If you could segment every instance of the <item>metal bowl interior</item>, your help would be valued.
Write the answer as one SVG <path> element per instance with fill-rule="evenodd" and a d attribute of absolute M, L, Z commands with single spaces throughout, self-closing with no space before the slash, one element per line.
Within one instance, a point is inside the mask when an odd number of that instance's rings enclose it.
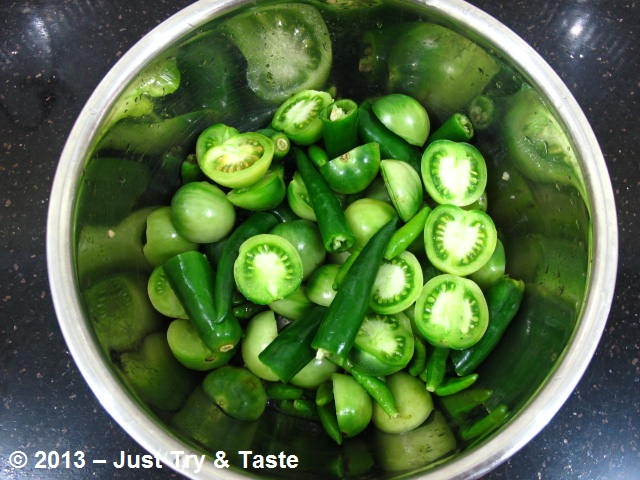
<path fill-rule="evenodd" d="M 501 344 L 480 370 L 482 385 L 494 390 L 495 404 L 508 403 L 513 413 L 508 421 L 488 439 L 436 464 L 422 465 L 403 473 L 382 471 L 374 440 L 365 440 L 360 455 L 370 455 L 376 478 L 478 478 L 519 450 L 548 423 L 574 389 L 594 353 L 605 324 L 614 291 L 617 257 L 617 223 L 609 176 L 596 139 L 582 111 L 563 82 L 531 47 L 498 21 L 461 0 L 393 2 L 394 8 L 402 8 L 406 17 L 437 22 L 471 39 L 523 79 L 562 129 L 575 162 L 569 175 L 559 180 L 537 165 L 513 165 L 504 135 L 506 120 L 497 133 L 478 131 L 477 142 L 491 156 L 490 202 L 512 202 L 494 217 L 504 235 L 513 274 L 526 279 L 528 287 L 524 306 Z M 132 80 L 147 64 L 171 51 L 246 3 L 233 0 L 200 0 L 172 17 L 144 37 L 113 67 L 86 104 L 69 137 L 61 157 L 51 193 L 47 230 L 48 266 L 52 295 L 62 332 L 80 371 L 105 409 L 147 451 L 190 478 L 245 478 L 252 473 L 240 467 L 222 471 L 209 461 L 198 471 L 175 462 L 174 451 L 215 456 L 215 450 L 250 449 L 264 454 L 285 451 L 305 459 L 318 458 L 304 472 L 310 478 L 329 478 L 325 467 L 351 453 L 326 444 L 302 428 L 292 427 L 282 434 L 275 434 L 273 418 L 249 427 L 234 427 L 222 421 L 209 439 L 190 439 L 172 429 L 165 415 L 146 406 L 123 380 L 110 356 L 100 345 L 82 299 L 82 253 L 76 247 L 84 213 L 104 207 L 78 204 L 86 167 L 98 150 L 112 107 Z M 359 35 L 370 26 L 368 19 L 353 23 Z M 281 471 L 277 474 L 299 478 L 300 470 Z M 115 191 L 108 184 L 99 195 L 108 198 Z M 104 263 L 105 273 L 114 263 L 108 254 Z M 523 188 L 510 189 L 519 178 Z M 361 478 L 372 478 L 367 470 Z"/>

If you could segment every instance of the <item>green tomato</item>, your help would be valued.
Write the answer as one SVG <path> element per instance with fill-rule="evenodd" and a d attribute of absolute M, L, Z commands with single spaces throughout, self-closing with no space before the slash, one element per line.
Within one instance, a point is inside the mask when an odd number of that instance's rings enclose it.
<path fill-rule="evenodd" d="M 410 361 L 414 351 L 414 337 L 408 317 L 400 313 L 396 315 L 390 315 L 370 314 L 365 317 L 357 334 L 353 348 L 350 353 L 350 360 L 365 373 L 374 376 L 386 376 L 402 370 Z"/>
<path fill-rule="evenodd" d="M 211 243 L 216 242 L 230 233 L 235 223 L 236 215 L 234 207 L 220 188 L 207 182 L 191 182 L 179 188 L 173 196 L 171 202 L 171 219 L 176 229 L 183 237 L 192 242 L 199 243 Z"/>
<path fill-rule="evenodd" d="M 380 167 L 380 148 L 378 143 L 370 142 L 356 147 L 324 164 L 319 170 L 331 188 L 336 192 L 342 194 L 352 194 L 361 192 L 368 187 L 377 175 Z"/>
<path fill-rule="evenodd" d="M 426 107 L 429 113 L 442 122 L 455 112 L 463 111 L 472 99 L 479 94 L 499 70 L 498 62 L 479 46 L 468 39 L 450 29 L 434 23 L 420 22 L 409 28 L 402 34 L 394 46 L 389 56 L 389 84 L 392 91 L 408 94 L 416 99 Z"/>
<path fill-rule="evenodd" d="M 352 437 L 363 431 L 371 421 L 373 409 L 372 401 L 368 393 L 364 389 L 352 376 L 339 373 L 335 373 L 331 375 L 336 413 L 339 429 L 345 437 Z"/>
<path fill-rule="evenodd" d="M 162 265 L 158 265 L 152 272 L 148 279 L 147 292 L 149 299 L 156 310 L 163 315 L 170 318 L 176 318 L 187 319 L 188 317 L 182 305 L 176 295 L 170 283 Z"/>
<path fill-rule="evenodd" d="M 481 210 L 467 210 L 451 205 L 439 205 L 431 212 L 427 218 L 424 231 L 424 241 L 426 254 L 430 262 L 441 271 L 462 276 L 468 275 L 480 269 L 491 257 L 495 249 L 497 238 L 497 230 L 491 217 Z"/>
<path fill-rule="evenodd" d="M 150 264 L 155 266 L 160 265 L 169 258 L 175 255 L 187 251 L 198 249 L 197 243 L 188 240 L 180 234 L 174 225 L 171 218 L 171 207 L 161 207 L 151 212 L 147 218 L 146 233 L 146 242 L 143 248 L 143 253 Z"/>
<path fill-rule="evenodd" d="M 265 409 L 267 401 L 267 394 L 260 379 L 245 368 L 226 365 L 211 372 L 204 378 L 202 386 L 206 394 L 227 414 L 237 419 L 250 421 L 259 419 Z"/>
<path fill-rule="evenodd" d="M 241 350 L 242 358 L 246 367 L 255 375 L 267 381 L 279 381 L 279 377 L 266 365 L 257 356 L 275 339 L 278 334 L 277 322 L 273 311 L 268 310 L 255 315 L 249 322 L 245 330 L 245 335 L 242 343 Z"/>
<path fill-rule="evenodd" d="M 300 287 L 302 281 L 303 271 L 302 261 L 296 248 L 287 240 L 280 236 L 272 234 L 260 234 L 251 237 L 241 244 L 237 258 L 234 264 L 234 277 L 239 291 L 249 300 L 260 305 L 266 305 L 274 301 L 287 297 Z"/>
<path fill-rule="evenodd" d="M 254 132 L 246 132 L 227 138 L 222 144 L 214 146 L 206 150 L 202 158 L 198 158 L 198 164 L 205 175 L 218 184 L 230 188 L 237 188 L 246 187 L 255 183 L 263 177 L 271 165 L 275 148 L 272 140 L 264 135 Z"/>
<path fill-rule="evenodd" d="M 456 142 L 449 140 L 436 140 L 429 144 L 422 155 L 421 164 L 422 177 L 427 192 L 435 202 L 442 204 L 449 204 L 459 206 L 467 206 L 479 200 L 484 193 L 487 182 L 487 167 L 483 156 L 477 148 L 470 144 L 462 142 Z"/>
<path fill-rule="evenodd" d="M 260 5 L 245 11 L 227 20 L 223 26 L 246 59 L 247 65 L 247 81 L 249 86 L 257 96 L 271 103 L 280 103 L 302 90 L 322 88 L 328 78 L 332 64 L 332 43 L 329 32 L 323 18 L 316 8 L 310 5 L 294 3 Z"/>
<path fill-rule="evenodd" d="M 270 233 L 281 236 L 287 240 L 295 247 L 299 254 L 302 261 L 303 269 L 303 279 L 307 278 L 310 274 L 324 262 L 326 254 L 320 233 L 317 226 L 314 222 L 304 219 L 300 219 L 289 222 L 277 224 Z"/>
<path fill-rule="evenodd" d="M 290 381 L 290 383 L 301 388 L 312 389 L 317 387 L 330 379 L 332 374 L 336 373 L 338 368 L 335 363 L 323 357 L 322 359 L 314 358 L 297 373 Z"/>
<path fill-rule="evenodd" d="M 375 233 L 392 219 L 396 215 L 395 210 L 391 205 L 382 201 L 368 198 L 363 198 L 355 201 L 348 206 L 345 210 L 346 221 L 349 227 L 356 238 L 356 248 L 362 248 Z"/>
<path fill-rule="evenodd" d="M 286 195 L 286 187 L 283 176 L 283 169 L 281 167 L 267 171 L 262 178 L 255 183 L 245 187 L 233 189 L 227 193 L 227 197 L 231 203 L 240 208 L 253 211 L 259 211 L 268 210 L 276 207 L 282 202 Z"/>
<path fill-rule="evenodd" d="M 406 222 L 410 220 L 418 211 L 422 206 L 424 198 L 424 193 L 420 176 L 416 171 L 409 163 L 398 160 L 381 160 L 381 172 L 388 195 L 402 220 Z"/>
<path fill-rule="evenodd" d="M 226 364 L 235 354 L 235 350 L 231 350 L 226 352 L 214 352 L 204 344 L 199 334 L 191 322 L 186 319 L 176 319 L 171 322 L 167 330 L 167 342 L 175 358 L 183 365 L 191 370 L 202 371 L 208 371 Z"/>
<path fill-rule="evenodd" d="M 476 282 L 482 289 L 486 289 L 495 283 L 505 275 L 506 262 L 505 251 L 503 243 L 498 239 L 493 253 L 489 260 L 479 269 L 470 275 L 469 278 Z"/>
<path fill-rule="evenodd" d="M 322 91 L 310 90 L 304 90 L 287 99 L 278 109 L 275 113 L 272 120 L 271 125 L 274 129 L 284 132 L 289 138 L 293 142 L 300 145 L 310 145 L 318 141 L 322 136 L 323 122 L 321 116 L 322 111 L 331 104 L 333 100 L 330 94 Z"/>
<path fill-rule="evenodd" d="M 287 188 L 287 201 L 292 211 L 300 218 L 315 221 L 317 220 L 314 209 L 312 207 L 308 191 L 300 174 L 296 171 Z"/>
<path fill-rule="evenodd" d="M 425 284 L 415 305 L 414 322 L 419 333 L 431 344 L 435 346 L 460 350 L 470 347 L 480 340 L 488 327 L 489 319 L 488 307 L 483 293 L 479 286 L 470 279 L 450 274 L 441 274 L 431 279 Z"/>
<path fill-rule="evenodd" d="M 226 140 L 239 134 L 240 132 L 235 128 L 221 123 L 217 123 L 205 129 L 198 137 L 196 143 L 196 157 L 198 160 L 203 159 L 207 151 L 212 148 L 223 144 Z"/>
<path fill-rule="evenodd" d="M 430 123 L 427 111 L 422 104 L 412 97 L 402 94 L 395 93 L 386 95 L 375 100 L 371 105 L 372 110 L 380 122 L 391 131 L 405 140 L 412 145 L 422 147 L 426 141 L 430 130 Z"/>
<path fill-rule="evenodd" d="M 328 306 L 330 305 L 337 292 L 334 288 L 336 277 L 341 267 L 339 264 L 325 264 L 317 268 L 309 278 L 307 284 L 307 295 L 310 300 L 317 305 Z"/>
<path fill-rule="evenodd" d="M 399 414 L 394 417 L 389 416 L 379 405 L 374 404 L 373 411 L 373 423 L 381 432 L 397 434 L 408 432 L 418 427 L 425 422 L 434 409 L 433 399 L 421 380 L 403 371 L 393 374 L 387 378 L 387 384 L 396 401 Z"/>

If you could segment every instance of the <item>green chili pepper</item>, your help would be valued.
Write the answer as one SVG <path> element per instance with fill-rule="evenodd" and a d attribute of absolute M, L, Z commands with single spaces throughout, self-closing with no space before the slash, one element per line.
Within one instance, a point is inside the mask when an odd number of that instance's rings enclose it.
<path fill-rule="evenodd" d="M 316 409 L 322 425 L 326 432 L 330 437 L 333 440 L 339 445 L 341 445 L 343 440 L 336 414 L 334 403 L 330 403 L 325 405 L 319 406 Z"/>
<path fill-rule="evenodd" d="M 457 423 L 462 423 L 465 419 L 470 417 L 475 410 L 479 408 L 484 408 L 483 406 L 489 399 L 493 395 L 493 391 L 489 389 L 470 388 L 452 395 L 441 397 L 438 401 L 449 417 Z"/>
<path fill-rule="evenodd" d="M 344 360 L 352 347 L 369 305 L 372 289 L 381 260 L 389 240 L 396 227 L 398 218 L 394 217 L 371 237 L 347 273 L 321 324 L 315 337 L 312 342 L 313 347 L 338 358 Z"/>
<path fill-rule="evenodd" d="M 419 336 L 415 336 L 414 341 L 414 354 L 409 364 L 408 369 L 408 373 L 413 376 L 418 376 L 424 371 L 426 367 L 427 353 L 426 346 L 424 342 Z"/>
<path fill-rule="evenodd" d="M 216 291 L 214 279 L 214 272 L 205 255 L 197 251 L 188 251 L 174 256 L 165 262 L 163 266 L 168 279 L 177 296 L 205 344 L 215 352 L 227 352 L 234 348 L 242 337 L 242 329 L 237 320 L 232 316 L 218 317 L 213 299 Z"/>
<path fill-rule="evenodd" d="M 478 378 L 478 373 L 468 375 L 461 377 L 456 377 L 444 380 L 435 390 L 434 393 L 440 397 L 452 395 L 462 391 L 474 384 Z"/>
<path fill-rule="evenodd" d="M 346 370 L 353 376 L 353 377 L 367 392 L 372 398 L 382 409 L 385 413 L 391 417 L 396 417 L 399 413 L 394 396 L 390 389 L 384 381 L 376 377 L 360 372 L 357 368 L 351 367 Z"/>
<path fill-rule="evenodd" d="M 288 136 L 283 132 L 274 129 L 268 128 L 257 130 L 257 133 L 260 133 L 268 137 L 273 141 L 274 145 L 274 159 L 280 159 L 284 157 L 289 153 L 291 146 L 291 142 Z"/>
<path fill-rule="evenodd" d="M 233 306 L 232 311 L 232 315 L 236 318 L 240 320 L 247 320 L 254 317 L 257 314 L 265 310 L 265 306 L 256 304 L 252 302 L 247 301 L 237 305 Z"/>
<path fill-rule="evenodd" d="M 345 251 L 352 247 L 355 241 L 355 237 L 348 226 L 339 200 L 329 187 L 324 179 L 303 151 L 297 148 L 294 151 L 297 168 L 309 193 L 310 201 L 317 218 L 319 228 L 325 248 L 329 252 L 333 253 Z"/>
<path fill-rule="evenodd" d="M 287 382 L 291 379 L 314 358 L 315 352 L 311 347 L 310 343 L 326 311 L 325 307 L 317 306 L 310 310 L 306 318 L 293 322 L 281 331 L 278 335 L 259 355 L 259 359 L 273 371 L 283 382 Z"/>
<path fill-rule="evenodd" d="M 515 316 L 523 299 L 525 286 L 523 281 L 504 276 L 486 291 L 486 297 L 489 310 L 489 325 L 484 335 L 475 345 L 463 350 L 452 351 L 451 357 L 457 374 L 462 377 L 474 371 L 493 350 L 499 342 L 511 321 Z"/>
<path fill-rule="evenodd" d="M 333 398 L 333 393 L 332 382 L 326 381 L 319 386 L 316 391 L 316 396 L 315 400 L 317 406 L 324 406 L 328 404 L 333 401 L 334 397 Z"/>
<path fill-rule="evenodd" d="M 482 94 L 474 97 L 469 104 L 468 109 L 468 116 L 475 130 L 485 130 L 492 126 L 498 116 L 497 107 L 494 100 L 490 96 Z"/>
<path fill-rule="evenodd" d="M 474 133 L 473 125 L 467 115 L 463 113 L 454 113 L 435 131 L 430 136 L 427 143 L 437 140 L 444 139 L 460 142 L 467 142 L 473 137 Z"/>
<path fill-rule="evenodd" d="M 393 234 L 390 240 L 384 255 L 385 259 L 390 260 L 403 252 L 419 237 L 424 234 L 424 229 L 427 217 L 431 211 L 431 207 L 425 206 Z"/>
<path fill-rule="evenodd" d="M 325 149 L 331 158 L 336 157 L 350 150 L 358 145 L 358 106 L 355 101 L 348 99 L 338 99 L 322 111 L 320 117 L 323 123 L 323 140 Z"/>
<path fill-rule="evenodd" d="M 418 172 L 420 172 L 420 165 L 421 151 L 416 147 L 411 145 L 403 139 L 386 128 L 375 116 L 372 112 L 370 102 L 364 101 L 358 109 L 358 133 L 363 143 L 375 142 L 379 144 L 382 158 L 390 158 L 407 162 Z"/>
<path fill-rule="evenodd" d="M 234 263 L 237 259 L 240 246 L 247 239 L 255 235 L 265 233 L 271 230 L 278 222 L 277 218 L 272 214 L 268 212 L 255 212 L 233 231 L 225 242 L 221 253 L 217 263 L 216 280 L 216 288 L 213 294 L 214 304 L 217 309 L 215 322 L 221 322 L 233 315 L 233 307 L 232 302 L 233 294 L 236 290 L 236 286 L 233 273 Z"/>
<path fill-rule="evenodd" d="M 313 401 L 305 398 L 298 398 L 296 399 L 285 399 L 277 400 L 276 407 L 281 411 L 295 417 L 319 421 L 318 409 Z"/>
<path fill-rule="evenodd" d="M 469 425 L 462 427 L 459 432 L 460 436 L 463 440 L 478 440 L 486 436 L 498 428 L 508 417 L 510 412 L 507 406 L 502 403 L 484 417 Z"/>
<path fill-rule="evenodd" d="M 340 266 L 337 272 L 333 282 L 333 289 L 337 291 L 348 272 L 355 261 L 358 257 L 362 249 L 355 249 L 352 252 Z"/>
<path fill-rule="evenodd" d="M 428 358 L 425 370 L 423 374 L 427 390 L 433 392 L 440 386 L 444 379 L 446 371 L 446 365 L 449 354 L 449 348 L 445 347 L 434 347 L 431 354 Z"/>

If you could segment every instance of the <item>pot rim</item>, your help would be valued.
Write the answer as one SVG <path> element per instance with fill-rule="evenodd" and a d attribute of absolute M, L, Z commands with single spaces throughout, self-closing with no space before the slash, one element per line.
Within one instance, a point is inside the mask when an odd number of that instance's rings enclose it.
<path fill-rule="evenodd" d="M 570 341 L 555 369 L 528 404 L 503 427 L 499 434 L 453 460 L 415 475 L 423 479 L 476 479 L 511 457 L 543 429 L 560 409 L 577 385 L 590 362 L 602 335 L 613 297 L 617 272 L 618 240 L 616 209 L 608 171 L 596 138 L 582 110 L 564 83 L 540 55 L 519 36 L 492 16 L 462 0 L 410 0 L 412 4 L 425 8 L 439 16 L 453 19 L 465 30 L 493 47 L 497 53 L 527 75 L 528 79 L 555 110 L 560 121 L 569 134 L 579 159 L 587 191 L 592 223 L 592 254 L 584 307 Z M 186 454 L 199 454 L 166 429 L 125 390 L 121 381 L 113 371 L 95 338 L 89 324 L 78 320 L 84 316 L 73 266 L 73 215 L 75 199 L 72 193 L 77 191 L 87 153 L 109 107 L 139 70 L 166 47 L 212 19 L 242 4 L 241 0 L 200 0 L 180 11 L 153 29 L 132 47 L 110 70 L 89 98 L 72 129 L 62 152 L 52 186 L 47 223 L 47 265 L 52 298 L 60 327 L 69 350 L 85 380 L 106 411 L 136 442 L 165 464 L 191 479 L 212 478 L 240 479 L 251 476 L 250 472 L 218 469 L 212 462 L 206 462 L 198 474 L 173 463 L 171 451 L 182 451 Z"/>

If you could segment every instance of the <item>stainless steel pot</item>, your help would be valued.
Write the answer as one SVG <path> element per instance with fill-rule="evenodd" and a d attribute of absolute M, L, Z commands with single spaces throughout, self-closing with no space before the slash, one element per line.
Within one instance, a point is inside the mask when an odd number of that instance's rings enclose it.
<path fill-rule="evenodd" d="M 529 380 L 529 389 L 513 397 L 516 413 L 492 438 L 435 467 L 415 470 L 410 476 L 426 479 L 469 479 L 479 477 L 515 453 L 536 435 L 555 415 L 577 384 L 595 351 L 606 321 L 613 294 L 617 262 L 617 227 L 614 201 L 608 174 L 596 139 L 583 113 L 567 88 L 544 60 L 520 38 L 493 18 L 461 0 L 416 0 L 410 3 L 415 10 L 447 25 L 490 50 L 521 73 L 539 93 L 565 131 L 578 163 L 579 192 L 584 196 L 584 207 L 588 214 L 585 239 L 588 254 L 585 284 L 579 288 L 576 309 L 565 318 L 559 343 L 540 364 L 540 371 Z M 178 436 L 155 415 L 142 405 L 124 385 L 97 341 L 80 298 L 75 253 L 75 208 L 84 166 L 95 145 L 110 108 L 129 82 L 149 62 L 208 22 L 246 3 L 238 0 L 201 0 L 186 8 L 157 27 L 137 43 L 111 70 L 97 88 L 82 111 L 68 139 L 60 160 L 50 199 L 47 240 L 48 266 L 52 294 L 60 325 L 70 351 L 85 379 L 106 410 L 139 444 L 167 465 L 172 465 L 175 450 L 195 455 L 202 453 Z M 242 469 L 219 469 L 211 462 L 206 462 L 199 473 L 182 465 L 174 465 L 177 470 L 191 478 L 245 478 L 250 475 Z M 499 365 L 517 362 L 516 353 L 502 348 L 489 368 L 500 369 Z M 542 252 L 536 262 L 550 262 L 554 258 L 562 263 L 562 255 Z M 527 262 L 525 253 L 520 253 L 521 262 Z M 531 304 L 524 309 L 535 309 Z M 526 310 L 520 317 L 527 318 Z"/>

